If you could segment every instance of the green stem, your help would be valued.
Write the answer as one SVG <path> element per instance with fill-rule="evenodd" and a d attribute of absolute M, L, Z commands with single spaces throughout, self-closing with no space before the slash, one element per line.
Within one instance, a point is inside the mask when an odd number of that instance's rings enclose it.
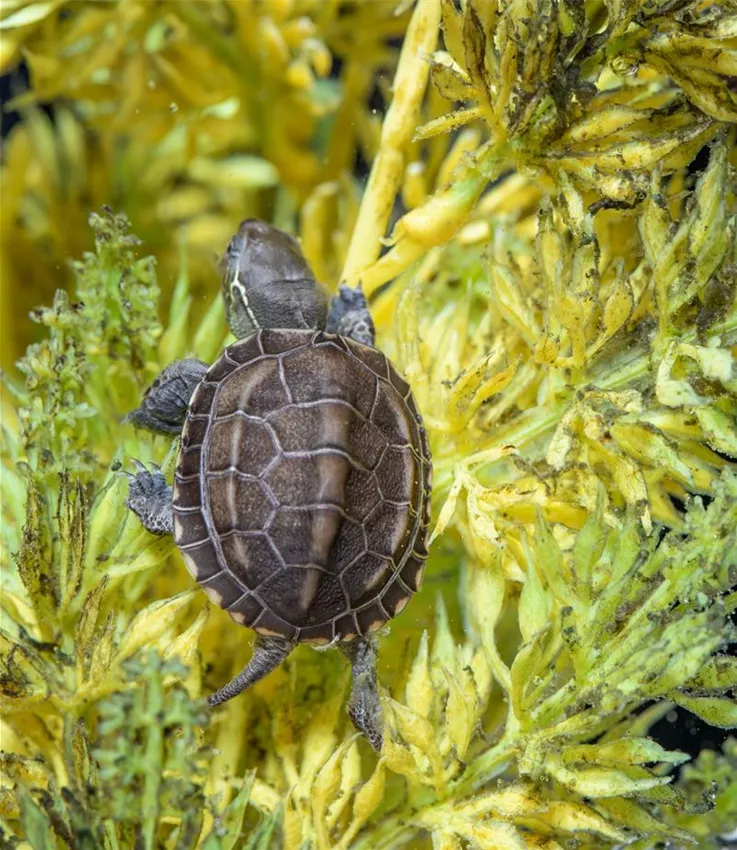
<path fill-rule="evenodd" d="M 145 760 L 148 766 L 145 778 L 142 796 L 142 825 L 144 832 L 144 845 L 147 850 L 152 850 L 156 845 L 156 830 L 158 822 L 162 760 L 164 748 L 162 725 L 155 721 L 148 724 Z M 147 701 L 146 712 L 153 720 L 163 712 L 163 688 L 161 678 L 154 676 L 145 684 L 143 698 Z"/>

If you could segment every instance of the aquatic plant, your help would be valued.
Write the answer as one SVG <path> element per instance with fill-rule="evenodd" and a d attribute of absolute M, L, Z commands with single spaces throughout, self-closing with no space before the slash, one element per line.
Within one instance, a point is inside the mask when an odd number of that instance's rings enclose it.
<path fill-rule="evenodd" d="M 311 124 L 303 143 L 328 153 L 318 169 L 290 175 L 278 159 L 291 150 L 279 135 L 271 149 L 229 141 L 211 157 L 247 148 L 275 169 L 278 224 L 293 224 L 318 275 L 329 284 L 362 282 L 371 299 L 380 345 L 407 375 L 426 418 L 435 464 L 433 544 L 424 589 L 380 640 L 386 744 L 378 757 L 355 735 L 344 711 L 348 671 L 338 655 L 303 648 L 253 690 L 211 714 L 201 698 L 243 665 L 251 639 L 193 586 L 170 542 L 150 537 L 124 507 L 130 457 L 171 467 L 177 442 L 137 432 L 123 419 L 161 366 L 188 353 L 212 361 L 228 338 L 219 296 L 198 311 L 196 295 L 218 285 L 175 232 L 139 242 L 127 216 L 105 208 L 89 218 L 95 245 L 71 268 L 73 282 L 32 317 L 45 331 L 4 382 L 2 474 L 2 828 L 5 841 L 34 848 L 145 847 L 487 848 L 720 846 L 719 836 L 737 827 L 734 741 L 693 761 L 647 737 L 652 725 L 677 705 L 719 728 L 737 727 L 737 661 L 728 653 L 737 601 L 737 340 L 734 139 L 735 7 L 694 2 L 602 3 L 421 0 L 394 19 L 392 4 L 275 2 L 150 4 L 85 3 L 5 4 L 0 33 L 30 58 L 34 97 L 67 96 L 69 119 L 108 133 L 127 91 L 132 145 L 154 133 L 183 135 L 182 111 L 147 119 L 150 87 L 126 88 L 140 43 L 177 79 L 192 73 L 190 38 L 214 76 L 246 39 L 239 15 L 257 15 L 261 32 L 290 46 L 281 63 L 263 66 L 279 109 L 303 108 L 283 75 L 296 74 L 309 101 L 317 80 L 288 70 L 311 55 L 344 58 L 335 88 L 334 132 Z M 383 39 L 404 35 L 384 122 L 374 121 L 365 97 L 379 68 L 395 62 Z M 221 205 L 211 247 L 219 250 L 250 204 L 250 189 Z M 358 145 L 373 167 L 364 190 L 348 172 Z M 20 269 L 29 234 L 18 247 L 3 239 L 4 262 Z M 209 105 L 193 99 L 186 119 L 201 130 Z M 16 183 L 14 209 L 33 209 L 28 191 Z M 10 149 L 3 181 L 22 173 Z M 161 181 L 161 204 L 176 196 L 174 182 Z M 311 54 L 289 25 L 326 50 Z M 223 133 L 241 132 L 233 116 L 221 115 Z M 30 111 L 17 140 L 40 118 Z M 62 227 L 57 212 L 34 219 Z M 176 280 L 162 285 L 175 256 Z M 184 169 L 204 154 L 188 149 Z M 158 268 L 149 252 L 165 245 Z M 68 52 L 76 74 L 58 64 Z"/>

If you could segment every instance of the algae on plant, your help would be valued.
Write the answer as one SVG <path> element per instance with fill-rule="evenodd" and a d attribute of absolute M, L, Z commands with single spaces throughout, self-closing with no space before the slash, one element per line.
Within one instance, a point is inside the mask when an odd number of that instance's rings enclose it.
<path fill-rule="evenodd" d="M 3 315 L 22 325 L 16 293 L 25 272 L 46 293 L 65 282 L 53 269 L 75 245 L 70 285 L 31 316 L 44 330 L 3 385 L 0 835 L 13 846 L 135 848 L 510 848 L 720 846 L 720 836 L 737 828 L 733 740 L 691 762 L 648 737 L 650 728 L 677 705 L 719 729 L 737 727 L 734 611 L 737 606 L 737 241 L 735 234 L 736 7 L 732 3 L 425 0 L 395 4 L 270 0 L 175 3 L 5 3 L 0 18 L 5 67 L 24 54 L 32 81 L 3 160 Z M 276 223 L 297 230 L 312 266 L 329 286 L 360 281 L 371 298 L 379 345 L 408 377 L 426 421 L 434 458 L 434 531 L 424 589 L 380 637 L 386 744 L 378 757 L 354 734 L 345 712 L 347 671 L 339 655 L 302 648 L 254 689 L 211 714 L 202 698 L 244 665 L 252 639 L 194 586 L 170 541 L 150 537 L 124 507 L 130 458 L 172 468 L 178 441 L 136 432 L 124 417 L 162 366 L 189 353 L 212 362 L 228 338 L 212 255 L 222 250 L 241 217 L 271 210 Z M 90 251 L 80 223 L 89 200 L 112 205 L 92 214 Z M 390 102 L 382 124 L 367 103 L 374 85 Z M 358 150 L 373 169 L 365 188 L 350 171 Z M 65 99 L 51 124 L 32 105 L 50 98 Z"/>

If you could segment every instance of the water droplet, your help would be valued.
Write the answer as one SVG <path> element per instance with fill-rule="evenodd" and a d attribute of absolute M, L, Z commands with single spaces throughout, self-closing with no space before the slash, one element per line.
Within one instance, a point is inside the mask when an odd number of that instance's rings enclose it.
<path fill-rule="evenodd" d="M 179 108 L 178 104 L 174 102 L 169 103 L 169 108 L 170 112 L 174 113 L 178 112 Z"/>

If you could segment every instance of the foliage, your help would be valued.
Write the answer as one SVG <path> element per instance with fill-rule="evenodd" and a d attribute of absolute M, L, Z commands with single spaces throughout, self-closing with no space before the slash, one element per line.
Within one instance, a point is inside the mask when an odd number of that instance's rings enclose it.
<path fill-rule="evenodd" d="M 127 217 L 104 208 L 89 219 L 95 247 L 70 267 L 74 284 L 32 315 L 44 330 L 4 383 L 2 478 L 2 828 L 5 841 L 25 847 L 315 848 L 510 848 L 716 846 L 736 825 L 733 742 L 692 762 L 647 737 L 652 725 L 677 705 L 719 728 L 737 727 L 733 616 L 737 603 L 737 340 L 734 140 L 735 8 L 728 3 L 440 2 L 390 4 L 329 2 L 5 3 L 0 20 L 5 62 L 26 55 L 34 82 L 4 160 L 3 269 L 24 269 L 48 291 L 61 281 L 52 269 L 72 243 L 83 252 L 82 212 L 90 198 L 126 210 L 145 239 L 143 251 Z M 123 419 L 161 367 L 187 354 L 213 361 L 227 339 L 222 304 L 196 246 L 219 251 L 243 214 L 267 210 L 271 192 L 276 223 L 294 227 L 317 274 L 329 284 L 363 282 L 383 347 L 408 377 L 426 420 L 435 466 L 433 546 L 424 589 L 380 639 L 386 744 L 378 759 L 353 732 L 345 712 L 347 671 L 338 654 L 301 649 L 255 688 L 211 714 L 201 700 L 241 667 L 249 652 L 247 635 L 193 586 L 169 540 L 150 537 L 124 507 L 129 459 L 156 460 L 170 473 L 178 442 L 137 432 Z M 367 94 L 385 67 L 396 80 L 383 124 L 370 112 Z M 348 172 L 359 148 L 373 168 L 365 188 Z M 61 96 L 67 101 L 50 124 L 31 104 Z M 110 188 L 120 174 L 137 176 L 118 197 Z M 273 111 L 253 97 L 253 80 L 265 86 Z M 344 63 L 336 79 L 326 78 L 332 56 Z M 64 176 L 76 189 L 58 206 Z M 400 57 L 386 40 L 403 34 Z"/>
<path fill-rule="evenodd" d="M 392 66 L 397 51 L 385 42 L 404 33 L 409 13 L 395 16 L 392 3 L 347 4 L 317 0 L 215 0 L 211 2 L 150 2 L 146 0 L 4 0 L 0 14 L 0 71 L 6 71 L 23 57 L 31 75 L 32 88 L 11 101 L 24 118 L 4 141 L 2 176 L 2 363 L 6 369 L 32 336 L 25 325 L 18 327 L 8 317 L 30 309 L 73 280 L 67 263 L 92 246 L 86 221 L 89 210 L 108 205 L 126 212 L 135 230 L 158 260 L 162 285 L 167 293 L 178 269 L 180 240 L 184 233 L 195 295 L 209 293 L 214 255 L 229 238 L 235 222 L 248 215 L 272 217 L 287 225 L 295 210 L 317 186 L 343 180 L 357 149 L 374 154 L 379 120 L 364 105 L 379 70 Z M 343 62 L 337 81 L 330 77 L 332 64 Z M 38 107 L 53 102 L 52 117 Z"/>

